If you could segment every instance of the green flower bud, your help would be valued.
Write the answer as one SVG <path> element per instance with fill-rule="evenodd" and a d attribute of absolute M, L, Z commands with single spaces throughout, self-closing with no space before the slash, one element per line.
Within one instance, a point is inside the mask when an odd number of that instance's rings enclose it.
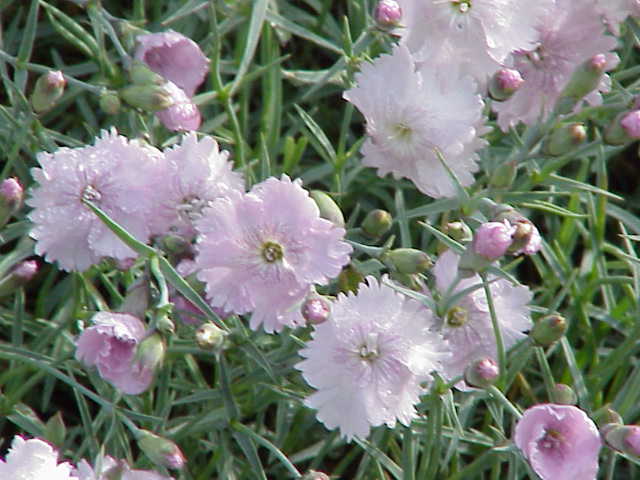
<path fill-rule="evenodd" d="M 467 384 L 473 387 L 480 388 L 486 388 L 494 384 L 497 380 L 500 373 L 498 365 L 493 359 L 487 357 L 476 361 L 467 367 L 464 373 L 464 378 Z"/>
<path fill-rule="evenodd" d="M 34 260 L 28 260 L 19 263 L 12 268 L 9 273 L 0 280 L 0 298 L 14 293 L 19 288 L 27 284 L 38 272 L 38 263 Z"/>
<path fill-rule="evenodd" d="M 44 434 L 45 439 L 54 445 L 58 447 L 63 447 L 66 435 L 66 427 L 62 418 L 61 412 L 59 410 L 56 414 L 49 418 L 45 425 L 45 429 Z"/>
<path fill-rule="evenodd" d="M 102 111 L 108 114 L 113 115 L 119 113 L 121 106 L 120 98 L 116 92 L 108 90 L 104 92 L 100 95 L 99 101 L 99 105 Z"/>
<path fill-rule="evenodd" d="M 145 64 L 137 60 L 134 60 L 129 71 L 129 76 L 132 83 L 136 85 L 148 86 L 151 85 L 162 85 L 167 81 L 162 76 L 154 72 Z"/>
<path fill-rule="evenodd" d="M 640 426 L 636 425 L 609 425 L 604 430 L 602 434 L 608 446 L 616 450 L 636 457 L 640 457 Z"/>
<path fill-rule="evenodd" d="M 580 100 L 591 92 L 598 88 L 607 67 L 607 61 L 604 54 L 597 54 L 580 65 L 573 73 L 569 81 L 561 93 L 556 106 L 557 113 L 565 114 L 570 112 Z"/>
<path fill-rule="evenodd" d="M 228 334 L 213 323 L 204 323 L 196 330 L 195 335 L 196 342 L 201 349 L 208 350 L 219 350 L 221 349 Z"/>
<path fill-rule="evenodd" d="M 530 337 L 540 346 L 547 347 L 551 345 L 563 337 L 568 327 L 568 324 L 564 317 L 556 314 L 552 314 L 539 319 L 534 325 L 530 333 Z"/>
<path fill-rule="evenodd" d="M 354 267 L 352 265 L 348 265 L 344 267 L 338 277 L 338 286 L 341 292 L 352 292 L 357 293 L 360 284 L 364 279 L 363 275 Z"/>
<path fill-rule="evenodd" d="M 395 272 L 391 272 L 391 278 L 406 287 L 412 290 L 417 291 L 421 291 L 425 288 L 421 278 L 415 274 L 407 274 L 393 271 Z"/>
<path fill-rule="evenodd" d="M 558 383 L 553 388 L 551 392 L 550 399 L 552 403 L 567 405 L 575 405 L 577 402 L 577 396 L 573 389 L 566 384 Z"/>
<path fill-rule="evenodd" d="M 393 219 L 390 213 L 384 210 L 378 209 L 369 212 L 362 223 L 361 227 L 364 234 L 370 238 L 377 239 L 386 234 L 390 229 L 393 223 Z"/>
<path fill-rule="evenodd" d="M 490 181 L 491 187 L 497 188 L 508 189 L 513 183 L 516 177 L 517 171 L 517 165 L 515 161 L 511 161 L 500 164 L 494 171 L 491 177 Z"/>
<path fill-rule="evenodd" d="M 460 221 L 451 222 L 446 224 L 445 232 L 448 236 L 455 240 L 459 242 L 467 242 L 472 240 L 472 231 L 464 222 Z"/>
<path fill-rule="evenodd" d="M 429 256 L 425 253 L 419 250 L 410 248 L 399 248 L 386 253 L 381 259 L 387 266 L 400 273 L 411 274 L 415 274 L 424 272 L 433 266 L 433 264 Z"/>
<path fill-rule="evenodd" d="M 312 190 L 309 194 L 310 196 L 315 202 L 320 212 L 321 217 L 331 222 L 337 227 L 344 228 L 345 224 L 343 213 L 339 207 L 331 197 L 325 192 L 318 190 Z"/>
<path fill-rule="evenodd" d="M 622 424 L 623 420 L 619 413 L 612 409 L 610 404 L 606 404 L 595 411 L 592 416 L 593 419 L 601 430 L 605 429 L 606 425 L 613 425 Z"/>
<path fill-rule="evenodd" d="M 582 123 L 560 123 L 551 131 L 543 146 L 543 150 L 546 154 L 554 156 L 559 156 L 567 153 L 573 150 L 585 141 L 587 136 L 586 129 Z"/>
<path fill-rule="evenodd" d="M 302 480 L 330 480 L 330 478 L 327 474 L 313 470 L 309 470 L 302 478 Z"/>
<path fill-rule="evenodd" d="M 182 469 L 186 463 L 186 459 L 180 449 L 174 442 L 145 430 L 140 430 L 137 439 L 139 448 L 147 455 L 152 462 L 160 466 L 177 470 Z"/>
<path fill-rule="evenodd" d="M 120 98 L 133 107 L 139 108 L 145 111 L 149 111 L 153 112 L 163 110 L 172 106 L 174 101 L 169 91 L 164 86 L 152 85 L 143 86 L 139 85 L 134 85 L 123 88 L 119 92 Z"/>
<path fill-rule="evenodd" d="M 163 337 L 158 333 L 153 333 L 142 340 L 142 342 L 138 345 L 136 353 L 136 361 L 140 363 L 141 367 L 146 370 L 157 371 L 162 365 L 166 352 L 166 347 Z"/>
<path fill-rule="evenodd" d="M 607 128 L 604 135 L 604 141 L 611 145 L 622 145 L 640 139 L 640 110 L 634 110 L 632 111 L 626 111 L 617 115 L 612 123 Z"/>
<path fill-rule="evenodd" d="M 61 71 L 49 71 L 48 73 L 39 77 L 36 82 L 31 98 L 31 103 L 33 108 L 36 113 L 40 113 L 50 109 L 54 106 L 63 94 L 66 84 L 66 80 Z"/>

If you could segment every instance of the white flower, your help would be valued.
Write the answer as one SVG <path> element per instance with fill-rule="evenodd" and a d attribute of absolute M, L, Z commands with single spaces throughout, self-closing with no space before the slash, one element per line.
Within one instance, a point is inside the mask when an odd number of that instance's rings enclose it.
<path fill-rule="evenodd" d="M 57 452 L 47 443 L 39 439 L 32 439 L 26 440 L 20 436 L 14 436 L 11 447 L 4 461 L 0 459 L 0 478 L 4 480 L 78 480 L 71 474 L 72 466 L 68 463 L 57 463 Z"/>
<path fill-rule="evenodd" d="M 469 77 L 460 77 L 454 68 L 445 68 L 438 70 L 422 68 L 416 72 L 414 61 L 406 47 L 395 47 L 392 55 L 383 55 L 370 64 L 364 64 L 360 73 L 356 75 L 357 86 L 344 93 L 344 98 L 356 105 L 366 119 L 368 138 L 362 148 L 363 164 L 377 168 L 380 176 L 391 173 L 397 178 L 404 177 L 411 179 L 421 191 L 433 197 L 454 196 L 456 192 L 453 181 L 435 151 L 440 150 L 445 161 L 463 186 L 471 185 L 474 180 L 473 174 L 478 168 L 476 164 L 478 157 L 476 152 L 487 143 L 477 135 L 485 132 L 482 115 L 483 103 L 479 95 L 475 93 L 475 82 Z"/>
<path fill-rule="evenodd" d="M 368 435 L 370 427 L 385 424 L 392 428 L 398 421 L 407 426 L 416 415 L 415 406 L 423 389 L 420 382 L 431 382 L 431 372 L 440 369 L 441 360 L 446 356 L 441 336 L 431 330 L 433 319 L 431 312 L 418 302 L 401 295 L 389 286 L 379 283 L 374 277 L 367 277 L 368 284 L 361 284 L 357 294 L 340 295 L 332 307 L 332 315 L 327 321 L 315 327 L 313 338 L 300 353 L 306 359 L 296 365 L 309 385 L 318 390 L 306 399 L 305 404 L 318 410 L 317 417 L 330 429 L 339 428 L 342 435 L 350 440 L 354 437 L 364 438 Z"/>

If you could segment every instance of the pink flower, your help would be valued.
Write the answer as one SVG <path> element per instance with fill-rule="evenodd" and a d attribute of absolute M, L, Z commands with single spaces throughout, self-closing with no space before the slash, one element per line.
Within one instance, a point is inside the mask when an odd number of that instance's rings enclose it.
<path fill-rule="evenodd" d="M 361 284 L 357 294 L 339 294 L 332 307 L 332 314 L 328 320 L 314 327 L 313 338 L 299 354 L 306 359 L 296 365 L 309 385 L 318 390 L 305 400 L 305 405 L 318 410 L 317 417 L 330 429 L 339 428 L 341 433 L 348 441 L 355 437 L 366 438 L 372 426 L 386 425 L 393 428 L 397 421 L 407 426 L 416 415 L 415 406 L 424 390 L 420 383 L 432 381 L 431 373 L 440 369 L 442 360 L 447 356 L 441 336 L 432 329 L 434 322 L 431 312 L 418 302 L 402 295 L 392 288 L 371 277 L 367 277 L 367 284 Z"/>
<path fill-rule="evenodd" d="M 304 320 L 300 312 L 300 306 L 313 284 L 325 284 L 340 273 L 342 266 L 348 263 L 352 248 L 343 240 L 345 231 L 319 216 L 318 207 L 301 185 L 301 180 L 292 181 L 284 174 L 280 180 L 272 177 L 253 187 L 250 193 L 242 194 L 235 190 L 230 190 L 227 197 L 216 200 L 195 225 L 200 234 L 197 248 L 196 264 L 200 270 L 198 278 L 206 283 L 207 296 L 212 306 L 239 314 L 252 312 L 251 328 L 255 329 L 262 323 L 266 332 L 280 331 L 284 326 L 304 325 Z"/>
<path fill-rule="evenodd" d="M 449 305 L 440 322 L 440 330 L 444 338 L 449 344 L 452 357 L 443 363 L 444 376 L 449 380 L 462 375 L 466 367 L 475 361 L 485 358 L 497 359 L 497 347 L 487 300 L 480 278 L 476 275 L 456 281 L 459 261 L 459 256 L 449 250 L 441 254 L 432 271 L 435 276 L 437 289 L 443 297 L 443 301 L 461 291 L 475 286 L 477 288 L 463 296 L 454 303 Z M 515 286 L 505 279 L 496 279 L 489 277 L 491 291 L 499 326 L 501 330 L 504 345 L 507 350 L 526 337 L 523 332 L 532 328 L 532 323 L 527 305 L 533 296 L 526 286 Z M 464 389 L 463 383 L 456 385 Z"/>
<path fill-rule="evenodd" d="M 124 460 L 117 460 L 109 456 L 105 456 L 96 463 L 96 468 L 98 463 L 100 464 L 100 469 L 96 470 L 84 459 L 79 462 L 74 473 L 78 478 L 78 480 L 110 480 L 114 478 L 121 480 L 173 480 L 173 478 L 161 475 L 154 471 L 144 470 L 132 470 Z"/>
<path fill-rule="evenodd" d="M 527 409 L 516 425 L 514 435 L 515 443 L 536 473 L 544 480 L 570 479 L 591 480 L 596 479 L 598 470 L 598 456 L 601 445 L 600 435 L 594 422 L 580 409 L 572 405 L 540 404 Z"/>
<path fill-rule="evenodd" d="M 355 105 L 365 117 L 368 137 L 362 148 L 363 164 L 377 168 L 380 177 L 392 172 L 395 178 L 405 177 L 413 181 L 419 190 L 432 197 L 454 196 L 456 192 L 453 180 L 437 155 L 439 149 L 445 162 L 463 186 L 469 186 L 474 182 L 473 172 L 477 171 L 478 150 L 487 143 L 478 137 L 486 131 L 482 114 L 483 104 L 480 95 L 475 93 L 475 82 L 469 77 L 460 77 L 452 66 L 439 69 L 430 68 L 426 65 L 417 70 L 414 60 L 406 47 L 395 47 L 392 55 L 382 55 L 373 62 L 362 64 L 361 72 L 356 75 L 357 86 L 345 92 L 344 98 Z"/>
<path fill-rule="evenodd" d="M 17 435 L 12 440 L 11 447 L 4 460 L 0 459 L 0 478 L 10 480 L 41 480 L 45 478 L 49 480 L 81 480 L 72 475 L 72 466 L 68 463 L 57 463 L 58 453 L 47 443 L 39 439 L 26 439 Z"/>
<path fill-rule="evenodd" d="M 546 118 L 553 108 L 561 92 L 570 79 L 572 74 L 582 63 L 598 54 L 605 54 L 607 71 L 617 65 L 617 56 L 609 52 L 616 48 L 616 38 L 604 34 L 605 28 L 595 7 L 594 0 L 575 1 L 571 0 L 557 0 L 552 6 L 547 8 L 545 14 L 537 25 L 539 36 L 539 46 L 535 49 L 521 50 L 514 53 L 514 68 L 518 70 L 524 79 L 524 83 L 511 98 L 503 102 L 496 102 L 491 106 L 498 114 L 498 123 L 504 131 L 521 121 L 527 124 L 535 123 L 542 117 Z M 602 100 L 599 91 L 607 92 L 609 88 L 609 78 L 605 75 L 599 87 L 584 98 L 589 104 L 599 104 Z"/>
<path fill-rule="evenodd" d="M 511 226 L 506 220 L 503 222 L 488 222 L 484 223 L 476 230 L 473 242 L 473 248 L 476 253 L 483 256 L 492 261 L 501 257 L 505 254 L 512 243 L 512 238 L 517 228 Z"/>
<path fill-rule="evenodd" d="M 188 131 L 197 130 L 201 123 L 201 115 L 199 110 L 188 95 L 180 88 L 173 83 L 169 81 L 164 86 L 173 101 L 173 105 L 163 110 L 156 112 L 156 115 L 166 128 L 173 131 Z"/>
<path fill-rule="evenodd" d="M 210 137 L 204 137 L 199 140 L 193 132 L 184 136 L 180 144 L 164 151 L 166 170 L 165 181 L 157 187 L 162 190 L 159 200 L 158 213 L 155 219 L 156 224 L 153 229 L 155 234 L 177 234 L 189 241 L 195 236 L 196 231 L 192 223 L 202 216 L 203 209 L 212 204 L 214 200 L 223 196 L 230 190 L 244 191 L 244 180 L 242 175 L 232 170 L 233 164 L 228 160 L 229 152 L 219 150 L 217 142 Z"/>
<path fill-rule="evenodd" d="M 181 34 L 171 30 L 166 32 L 141 35 L 137 37 L 139 45 L 135 53 L 135 58 L 147 64 L 151 70 L 159 74 L 182 89 L 187 97 L 192 97 L 197 89 L 202 83 L 208 71 L 209 60 L 205 57 L 200 48 L 195 42 Z"/>
<path fill-rule="evenodd" d="M 77 341 L 76 359 L 82 362 L 89 367 L 96 366 L 102 378 L 108 381 L 127 394 L 138 394 L 147 390 L 153 379 L 153 371 L 135 360 L 137 346 L 143 339 L 145 335 L 145 326 L 137 317 L 127 314 L 104 312 L 98 312 L 92 318 L 93 326 L 84 330 Z"/>
<path fill-rule="evenodd" d="M 62 269 L 82 271 L 97 263 L 104 257 L 112 257 L 121 260 L 137 257 L 136 253 L 126 245 L 83 203 L 83 199 L 92 201 L 140 241 L 145 242 L 150 238 L 147 222 L 156 202 L 155 187 L 159 182 L 161 153 L 150 146 L 134 141 L 130 141 L 113 130 L 102 133 L 93 146 L 77 148 L 62 148 L 54 153 L 41 152 L 37 157 L 42 168 L 32 168 L 31 173 L 38 184 L 31 191 L 31 197 L 26 203 L 35 209 L 28 215 L 34 226 L 30 234 L 37 242 L 35 250 L 38 255 L 45 255 L 48 262 L 57 261 Z"/>

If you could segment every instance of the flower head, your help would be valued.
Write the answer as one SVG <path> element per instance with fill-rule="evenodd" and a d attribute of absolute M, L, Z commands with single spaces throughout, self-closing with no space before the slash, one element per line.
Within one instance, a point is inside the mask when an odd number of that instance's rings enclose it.
<path fill-rule="evenodd" d="M 432 330 L 433 318 L 429 310 L 418 302 L 406 297 L 372 277 L 367 277 L 367 284 L 361 284 L 357 294 L 340 294 L 332 307 L 332 315 L 326 322 L 315 326 L 312 339 L 300 353 L 306 359 L 296 365 L 309 385 L 318 390 L 305 400 L 306 405 L 318 410 L 317 417 L 330 429 L 339 428 L 341 434 L 349 440 L 355 437 L 366 438 L 371 426 L 385 425 L 393 427 L 398 421 L 407 426 L 416 415 L 415 406 L 423 389 L 420 382 L 429 382 L 433 371 L 438 370 L 446 355 L 441 337 Z"/>
<path fill-rule="evenodd" d="M 473 174 L 477 169 L 477 151 L 486 144 L 478 136 L 484 132 L 482 112 L 483 103 L 479 95 L 475 93 L 475 86 L 471 77 L 461 77 L 451 68 L 435 69 L 424 67 L 416 71 L 414 60 L 406 47 L 395 47 L 392 55 L 382 55 L 372 63 L 363 65 L 360 73 L 356 75 L 357 86 L 345 92 L 344 97 L 358 108 L 366 119 L 368 138 L 362 147 L 363 161 L 365 165 L 378 168 L 378 174 L 382 176 L 391 173 L 397 178 L 406 177 L 413 181 L 421 192 L 434 197 L 453 196 L 456 192 L 453 180 L 440 159 L 439 153 L 463 186 L 471 185 L 474 180 Z"/>
<path fill-rule="evenodd" d="M 4 460 L 0 459 L 0 478 L 10 480 L 41 480 L 45 478 L 49 480 L 81 480 L 72 475 L 72 466 L 68 463 L 57 463 L 58 453 L 47 443 L 39 439 L 25 439 L 18 435 L 13 438 L 10 449 Z"/>
<path fill-rule="evenodd" d="M 200 218 L 205 208 L 211 205 L 215 199 L 222 197 L 230 190 L 244 192 L 244 181 L 242 175 L 233 171 L 228 152 L 219 150 L 217 142 L 210 137 L 204 137 L 199 140 L 193 132 L 184 136 L 180 144 L 164 151 L 167 171 L 165 176 L 166 180 L 159 187 L 162 191 L 159 200 L 159 206 L 153 233 L 160 235 L 169 233 L 179 235 L 190 241 L 195 235 L 194 221 Z"/>
<path fill-rule="evenodd" d="M 145 63 L 153 71 L 159 74 L 182 89 L 188 97 L 192 97 L 197 89 L 202 83 L 208 71 L 209 61 L 195 42 L 181 34 L 171 30 L 166 32 L 141 35 L 137 37 L 138 47 L 135 53 L 135 58 Z"/>
<path fill-rule="evenodd" d="M 91 318 L 94 325 L 84 330 L 77 341 L 76 359 L 82 362 L 89 367 L 96 366 L 102 378 L 108 381 L 127 394 L 138 394 L 144 392 L 150 385 L 153 379 L 153 370 L 135 359 L 137 346 L 143 339 L 145 335 L 145 326 L 139 319 L 131 315 L 105 312 L 99 312 Z"/>
<path fill-rule="evenodd" d="M 574 72 L 583 62 L 599 54 L 604 54 L 606 62 L 605 71 L 613 68 L 617 63 L 617 56 L 609 52 L 616 48 L 616 38 L 604 35 L 604 26 L 595 7 L 594 0 L 577 1 L 569 0 L 557 0 L 547 9 L 537 25 L 540 40 L 537 48 L 520 50 L 514 53 L 514 67 L 521 73 L 524 83 L 511 98 L 503 102 L 494 103 L 493 108 L 498 114 L 498 123 L 503 130 L 516 125 L 519 120 L 529 125 L 539 120 L 541 116 L 546 118 L 554 107 L 558 98 Z M 598 104 L 602 101 L 599 91 L 609 91 L 609 78 L 604 75 L 598 89 L 588 94 L 584 99 L 591 104 Z"/>
<path fill-rule="evenodd" d="M 554 480 L 568 478 L 578 478 L 582 480 L 595 480 L 598 469 L 598 454 L 601 447 L 600 435 L 594 422 L 580 409 L 572 405 L 540 404 L 526 410 L 516 425 L 514 435 L 514 441 L 535 472 L 544 480 Z"/>
<path fill-rule="evenodd" d="M 267 332 L 278 331 L 285 327 L 305 324 L 299 308 L 312 284 L 325 284 L 340 273 L 342 266 L 348 263 L 351 247 L 342 240 L 345 231 L 319 216 L 318 207 L 301 185 L 300 179 L 293 182 L 284 174 L 280 180 L 272 177 L 257 185 L 247 195 L 231 189 L 226 197 L 216 200 L 195 225 L 200 234 L 197 248 L 196 264 L 200 271 L 197 277 L 206 283 L 206 292 L 211 305 L 240 314 L 252 312 L 251 327 L 255 329 L 262 323 Z"/>
<path fill-rule="evenodd" d="M 38 255 L 45 255 L 48 262 L 57 261 L 62 269 L 82 271 L 99 261 L 103 257 L 111 257 L 121 260 L 134 257 L 138 255 L 119 239 L 89 208 L 83 201 L 90 201 L 99 207 L 140 241 L 145 242 L 150 238 L 147 220 L 155 205 L 154 186 L 158 184 L 159 169 L 161 154 L 156 149 L 135 141 L 130 141 L 113 130 L 102 133 L 93 146 L 77 148 L 62 148 L 52 154 L 43 152 L 37 155 L 41 168 L 33 168 L 31 172 L 38 185 L 31 190 L 31 197 L 26 203 L 35 209 L 28 215 L 34 226 L 30 234 L 37 242 L 35 250 Z"/>
<path fill-rule="evenodd" d="M 462 375 L 466 367 L 475 361 L 487 357 L 497 360 L 497 347 L 486 296 L 480 278 L 476 275 L 470 278 L 456 280 L 458 270 L 459 256 L 449 250 L 441 254 L 433 269 L 437 288 L 441 295 L 448 297 L 469 288 L 477 287 L 450 305 L 440 320 L 440 330 L 444 338 L 448 341 L 453 356 L 443 364 L 445 377 L 449 379 Z M 527 305 L 533 296 L 526 286 L 515 286 L 505 279 L 490 278 L 490 289 L 505 348 L 509 348 L 526 337 L 522 332 L 530 329 L 532 325 Z M 463 384 L 457 385 L 464 388 Z"/>

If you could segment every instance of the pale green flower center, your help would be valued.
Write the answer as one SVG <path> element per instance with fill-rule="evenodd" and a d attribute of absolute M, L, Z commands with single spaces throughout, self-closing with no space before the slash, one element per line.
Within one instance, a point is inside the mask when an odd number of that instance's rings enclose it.
<path fill-rule="evenodd" d="M 409 126 L 403 123 L 399 123 L 394 125 L 393 129 L 397 140 L 405 141 L 405 142 L 410 140 L 412 135 L 413 131 Z"/>
<path fill-rule="evenodd" d="M 261 251 L 261 255 L 264 260 L 268 263 L 274 263 L 278 261 L 282 260 L 284 253 L 283 247 L 279 244 L 271 241 L 266 241 L 262 246 Z"/>
<path fill-rule="evenodd" d="M 91 185 L 87 185 L 82 192 L 81 196 L 84 201 L 89 201 L 95 203 L 99 202 L 101 199 L 101 195 L 99 191 L 95 187 Z"/>
<path fill-rule="evenodd" d="M 448 311 L 446 315 L 446 322 L 448 326 L 455 327 L 460 327 L 466 324 L 468 320 L 468 312 L 464 307 L 455 306 Z"/>

